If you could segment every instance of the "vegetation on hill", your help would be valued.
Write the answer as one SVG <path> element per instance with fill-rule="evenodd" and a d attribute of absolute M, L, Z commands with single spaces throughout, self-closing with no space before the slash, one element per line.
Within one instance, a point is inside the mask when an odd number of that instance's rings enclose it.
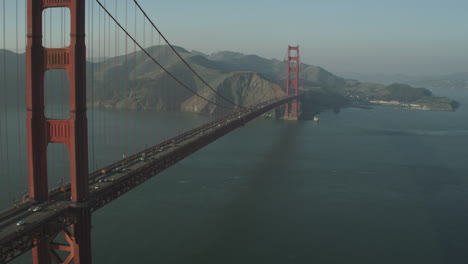
<path fill-rule="evenodd" d="M 385 101 L 395 100 L 408 103 L 415 101 L 424 97 L 432 97 L 432 92 L 424 88 L 415 88 L 405 84 L 392 84 L 387 86 L 380 84 L 367 83 L 353 86 L 346 89 L 348 95 L 352 96 L 350 97 L 363 98 L 369 100 L 387 100 Z"/>
<path fill-rule="evenodd" d="M 110 108 L 153 109 L 161 111 L 191 111 L 211 114 L 216 111 L 217 106 L 210 104 L 184 89 L 142 52 L 137 52 L 126 55 L 107 59 L 103 61 L 87 63 L 87 75 L 88 101 L 96 106 Z M 285 63 L 274 59 L 270 60 L 257 56 L 225 51 L 207 55 L 200 52 L 190 52 L 180 47 L 174 47 L 207 82 L 220 94 L 239 105 L 247 105 L 284 95 L 286 78 Z M 424 88 L 416 88 L 402 84 L 385 85 L 372 83 L 362 83 L 358 81 L 339 77 L 317 66 L 300 64 L 300 83 L 303 94 L 300 104 L 304 118 L 311 118 L 318 112 L 330 109 L 337 111 L 343 107 L 360 104 L 366 104 L 373 100 L 393 101 L 424 105 L 426 110 L 454 110 L 458 104 L 451 99 L 434 97 L 430 91 Z M 147 49 L 157 60 L 195 92 L 221 105 L 230 106 L 226 101 L 217 96 L 196 77 L 173 53 L 168 46 L 152 46 Z M 0 57 L 4 52 L 7 63 L 7 86 L 12 93 L 16 78 L 16 67 L 12 67 L 18 58 L 20 71 L 18 72 L 21 87 L 24 87 L 24 54 L 17 55 L 8 51 L 0 51 Z M 56 72 L 46 77 L 46 86 L 63 86 L 63 82 L 53 81 L 61 77 Z M 49 102 L 60 102 L 61 98 L 52 94 L 52 98 Z"/>

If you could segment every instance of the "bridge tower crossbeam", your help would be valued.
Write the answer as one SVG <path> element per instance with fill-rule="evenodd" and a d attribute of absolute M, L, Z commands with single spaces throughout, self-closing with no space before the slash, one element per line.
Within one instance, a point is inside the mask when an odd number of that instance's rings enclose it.
<path fill-rule="evenodd" d="M 27 0 L 27 36 L 26 59 L 27 113 L 27 136 L 29 197 L 35 201 L 43 202 L 49 200 L 47 164 L 47 147 L 49 143 L 58 143 L 66 145 L 69 153 L 70 165 L 70 172 L 71 200 L 76 205 L 72 216 L 74 220 L 70 230 L 62 230 L 69 245 L 58 245 L 53 241 L 55 237 L 44 237 L 37 240 L 33 249 L 33 264 L 47 264 L 52 262 L 86 264 L 91 262 L 91 240 L 90 236 L 91 222 L 91 214 L 87 205 L 88 199 L 88 150 L 86 104 L 86 72 L 85 21 L 85 0 Z M 69 119 L 50 119 L 45 116 L 44 85 L 45 71 L 56 69 L 65 70 L 68 74 L 70 93 L 69 99 L 70 111 Z M 70 12 L 70 46 L 63 48 L 45 48 L 42 44 L 43 37 L 42 26 L 43 11 L 48 8 L 68 8 Z M 68 252 L 68 257 L 63 261 L 54 250 L 60 250 Z"/>

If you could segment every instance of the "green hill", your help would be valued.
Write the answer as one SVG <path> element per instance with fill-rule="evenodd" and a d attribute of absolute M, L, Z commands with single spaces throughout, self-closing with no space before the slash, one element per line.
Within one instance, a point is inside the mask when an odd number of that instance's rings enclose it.
<path fill-rule="evenodd" d="M 138 52 L 107 59 L 103 61 L 87 63 L 87 78 L 88 102 L 96 106 L 111 108 L 153 109 L 161 111 L 190 111 L 206 113 L 216 112 L 216 106 L 210 104 L 184 89 L 142 52 Z M 198 52 L 190 52 L 180 47 L 174 47 L 204 79 L 220 94 L 239 105 L 247 105 L 284 95 L 286 76 L 285 62 L 274 59 L 270 60 L 257 56 L 225 51 L 208 55 Z M 399 84 L 386 85 L 370 83 L 361 83 L 355 80 L 341 78 L 320 67 L 301 63 L 300 68 L 300 85 L 304 95 L 301 100 L 303 118 L 310 118 L 318 112 L 329 109 L 336 109 L 356 104 L 368 104 L 371 100 L 394 101 L 409 104 L 421 104 L 421 108 L 432 110 L 454 110 L 458 104 L 451 99 L 434 97 L 428 89 Z M 230 106 L 201 82 L 176 56 L 167 45 L 148 47 L 148 52 L 159 62 L 191 89 L 209 99 L 223 105 Z M 0 50 L 0 60 L 5 59 L 7 67 L 6 72 L 6 84 L 8 97 L 14 98 L 16 87 L 24 87 L 24 69 L 25 55 Z M 46 92 L 46 103 L 61 103 L 64 97 L 57 94 L 64 89 L 63 73 L 54 71 L 46 77 Z M 24 88 L 20 90 L 20 98 L 25 98 Z M 18 61 L 18 83 L 16 76 L 16 61 Z M 0 74 L 4 72 L 0 62 Z M 0 91 L 5 89 L 3 84 Z"/>

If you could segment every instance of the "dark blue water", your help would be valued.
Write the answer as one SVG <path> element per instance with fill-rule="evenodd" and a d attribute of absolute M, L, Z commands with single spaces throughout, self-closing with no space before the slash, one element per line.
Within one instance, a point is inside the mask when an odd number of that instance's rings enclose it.
<path fill-rule="evenodd" d="M 93 257 L 95 263 L 353 263 L 466 263 L 468 258 L 468 121 L 468 109 L 464 106 L 456 112 L 424 112 L 382 107 L 371 110 L 348 108 L 338 114 L 322 113 L 318 124 L 310 122 L 290 122 L 259 119 L 230 134 L 198 152 L 93 215 Z M 459 92 L 458 100 L 468 103 L 468 92 Z"/>

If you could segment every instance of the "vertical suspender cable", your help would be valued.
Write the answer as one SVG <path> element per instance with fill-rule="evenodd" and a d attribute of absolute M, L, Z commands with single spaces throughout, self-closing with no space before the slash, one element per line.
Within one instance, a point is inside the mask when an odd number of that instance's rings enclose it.
<path fill-rule="evenodd" d="M 49 24 L 50 31 L 49 34 L 50 34 L 49 37 L 49 44 L 51 48 L 53 46 L 53 42 L 51 41 L 53 41 L 52 34 L 53 36 L 52 23 L 53 25 L 52 14 L 53 14 L 52 10 L 49 10 L 50 17 Z"/>
<path fill-rule="evenodd" d="M 18 18 L 18 1 L 16 1 L 16 15 L 15 19 L 16 23 L 15 22 L 16 30 L 16 51 L 15 49 L 16 55 L 16 111 L 17 115 L 16 119 L 17 123 L 17 129 L 16 133 L 17 137 L 18 162 L 19 173 L 18 182 L 18 186 L 20 186 L 22 175 L 23 177 L 24 167 L 22 163 L 22 142 L 21 138 L 22 138 L 20 131 L 21 131 L 20 120 L 20 92 L 19 94 L 20 89 L 19 80 L 20 80 L 19 75 L 19 41 Z"/>
<path fill-rule="evenodd" d="M 106 70 L 107 76 L 107 93 L 106 98 L 111 96 L 112 93 L 113 95 L 112 76 L 110 75 L 111 63 L 111 39 L 111 20 L 109 16 L 108 17 L 108 22 L 107 27 L 108 25 L 107 34 L 108 39 L 107 41 L 108 45 L 107 52 L 108 50 L 107 62 L 107 66 Z M 108 144 L 112 144 L 112 136 L 111 138 L 112 130 L 112 111 L 107 111 L 107 120 L 108 126 L 107 124 L 106 130 L 108 131 L 108 135 L 105 136 L 108 138 L 107 142 Z"/>
<path fill-rule="evenodd" d="M 166 112 L 167 112 L 167 98 L 164 97 L 165 93 L 164 80 L 164 76 L 165 72 L 161 69 L 161 79 L 160 77 L 161 83 L 161 95 L 160 93 L 162 107 L 161 109 Z M 162 57 L 163 57 L 162 53 L 161 38 L 160 34 L 158 32 L 158 52 L 159 60 L 162 64 L 164 62 Z M 161 131 L 163 138 L 165 137 L 164 134 L 165 134 L 164 130 Z"/>
<path fill-rule="evenodd" d="M 49 93 L 51 98 L 50 103 L 54 103 L 48 107 L 53 110 L 53 115 L 58 117 L 63 118 L 62 111 L 60 112 L 61 109 L 63 109 L 63 105 L 65 101 L 61 100 L 60 105 L 61 106 L 57 106 L 55 101 L 56 99 L 54 95 L 57 88 L 58 87 L 63 94 L 63 86 L 60 85 L 63 81 L 63 76 L 64 75 L 60 74 L 58 79 L 52 78 L 53 74 L 49 72 L 50 84 L 49 91 L 54 91 Z M 60 149 L 53 148 L 54 153 L 53 156 L 55 160 L 60 160 L 60 165 L 54 163 L 54 169 L 51 170 L 57 175 L 61 174 L 59 168 L 64 165 L 64 156 L 59 154 L 63 151 L 63 144 L 58 148 Z M 55 9 L 50 9 L 49 12 L 50 16 L 49 27 L 49 40 L 51 48 L 55 47 L 54 41 L 58 41 L 60 45 L 62 40 L 60 36 L 58 40 L 54 38 L 53 21 L 53 10 Z M 57 177 L 52 178 L 57 180 Z M 59 36 L 61 35 L 62 32 L 60 32 Z M 54 82 L 51 81 L 54 80 Z"/>
<path fill-rule="evenodd" d="M 96 166 L 95 147 L 95 122 L 94 115 L 95 111 L 94 92 L 94 64 L 95 64 L 92 60 L 91 65 L 91 118 L 91 134 L 92 162 L 93 172 L 97 170 Z M 94 1 L 91 1 L 91 54 L 91 58 L 94 58 Z"/>
<path fill-rule="evenodd" d="M 140 138 L 144 140 L 141 141 L 141 143 L 146 150 L 145 143 L 147 142 L 147 138 L 144 137 L 145 133 L 146 132 L 147 132 L 149 127 L 147 122 L 141 121 L 140 122 L 140 126 L 143 128 L 139 131 L 142 131 L 141 134 Z M 146 28 L 145 17 L 142 17 L 143 21 L 143 47 L 147 48 L 146 47 Z M 145 111 L 144 107 L 146 104 L 145 99 L 146 101 L 146 96 L 141 99 L 143 100 L 141 103 L 141 110 L 143 114 L 144 109 Z M 143 85 L 141 85 L 142 94 L 144 92 L 143 87 Z M 144 63 L 144 60 L 142 60 L 142 63 Z"/>
<path fill-rule="evenodd" d="M 171 79 L 169 78 L 168 77 L 165 81 L 165 93 L 167 102 L 167 106 L 169 111 L 172 111 L 171 91 Z M 169 67 L 170 57 L 169 59 L 168 51 L 165 44 L 165 46 L 163 52 L 165 61 L 166 59 L 166 67 Z"/>
<path fill-rule="evenodd" d="M 56 118 L 57 111 L 57 107 L 55 107 L 55 98 L 51 101 L 53 92 L 50 91 L 54 91 L 53 87 L 56 85 L 55 78 L 51 78 L 51 72 L 49 72 L 49 78 L 44 77 L 44 82 L 47 78 L 47 85 L 48 86 L 44 87 L 45 91 L 45 97 L 50 99 L 46 99 L 49 103 L 44 108 L 49 110 L 45 113 L 51 115 L 50 117 Z M 48 24 L 44 25 L 48 28 L 48 35 L 45 35 L 45 37 L 49 36 L 49 42 L 47 47 L 52 48 L 53 46 L 53 42 L 52 34 L 53 36 L 52 23 L 53 25 L 52 18 L 52 9 L 46 9 L 48 13 L 49 17 Z M 54 165 L 49 171 L 51 172 L 50 175 L 54 175 L 50 178 L 56 179 L 58 165 L 55 162 Z M 51 150 L 51 155 L 53 158 L 58 160 L 58 154 L 57 149 L 53 148 Z M 46 153 L 48 152 L 49 148 L 46 148 Z M 49 91 L 49 95 L 47 97 L 47 91 Z"/>
<path fill-rule="evenodd" d="M 108 85 L 106 75 L 107 66 L 106 68 L 107 61 L 106 46 L 106 15 L 104 12 L 103 17 L 103 53 L 102 64 L 103 68 L 101 73 L 102 75 L 102 85 L 103 93 L 101 96 L 101 101 L 104 101 L 107 96 L 107 91 Z M 107 147 L 108 140 L 107 137 L 107 133 L 106 114 L 105 107 L 102 107 L 101 111 L 103 135 L 103 144 Z M 106 0 L 104 0 L 104 5 L 106 5 Z"/>
<path fill-rule="evenodd" d="M 59 85 L 61 93 L 61 102 L 60 106 L 61 116 L 62 119 L 65 119 L 66 116 L 65 113 L 64 105 L 66 101 L 64 87 L 68 86 L 65 83 L 68 78 L 64 78 L 64 74 L 61 74 L 60 77 L 60 85 Z M 62 170 L 60 174 L 61 176 L 61 182 L 60 180 L 61 185 L 65 185 L 66 166 L 64 166 L 66 158 L 65 152 L 65 145 L 61 144 L 60 147 L 61 152 L 60 159 L 62 166 Z M 60 16 L 60 47 L 65 47 L 65 34 L 64 30 L 65 30 L 64 24 L 65 20 L 64 15 L 64 10 L 63 8 L 59 11 L 61 11 Z"/>
<path fill-rule="evenodd" d="M 47 20 L 46 11 L 43 11 L 43 22 L 42 26 L 43 30 L 43 36 L 46 36 L 47 34 L 47 25 L 46 27 Z M 47 38 L 43 37 L 43 46 L 46 47 L 47 45 Z"/>
<path fill-rule="evenodd" d="M 155 51 L 154 48 L 154 31 L 152 27 L 151 29 L 151 45 L 153 52 L 153 56 L 155 56 L 154 51 Z M 148 131 L 147 135 L 157 135 L 154 133 L 150 133 L 150 131 Z M 148 130 L 149 128 L 151 131 L 153 126 L 148 125 Z M 148 141 L 150 141 L 150 137 L 149 136 Z M 154 141 L 150 142 L 151 144 L 152 145 L 153 145 L 152 142 Z M 155 76 L 157 76 L 156 74 Z M 152 136 L 151 138 L 153 138 Z"/>
<path fill-rule="evenodd" d="M 66 101 L 65 94 L 65 90 L 64 88 L 66 84 L 65 83 L 66 79 L 62 73 L 60 76 L 60 91 L 61 99 L 60 101 L 62 102 L 60 106 L 61 116 L 62 119 L 66 118 L 65 117 L 65 113 L 64 104 Z M 60 48 L 65 47 L 65 34 L 64 30 L 65 30 L 64 24 L 65 20 L 64 15 L 64 10 L 63 8 L 59 11 L 61 11 L 60 16 L 60 40 L 59 38 Z"/>
<path fill-rule="evenodd" d="M 128 56 L 128 35 L 126 35 L 125 40 L 125 53 L 126 77 L 125 98 L 125 114 L 126 112 L 125 121 L 125 148 L 124 157 L 126 152 L 127 154 L 129 150 L 128 148 L 129 142 L 129 125 L 128 127 L 129 117 L 128 100 L 129 92 L 128 94 L 129 86 L 129 77 L 130 71 L 129 73 Z M 126 0 L 125 17 L 125 28 L 128 29 L 128 0 Z"/>
<path fill-rule="evenodd" d="M 161 68 L 161 79 L 160 77 L 161 83 L 161 101 L 162 107 L 161 109 L 167 112 L 167 98 L 165 98 L 164 76 L 164 72 Z M 158 34 L 159 38 L 158 39 L 158 52 L 159 60 L 161 63 L 162 64 L 164 63 L 163 56 L 162 52 L 163 52 L 161 44 L 161 38 L 160 34 Z"/>
<path fill-rule="evenodd" d="M 121 113 L 120 109 L 115 104 L 115 109 L 116 113 L 115 118 L 115 128 L 114 126 L 115 132 L 116 141 L 115 143 L 120 153 L 121 149 L 120 133 L 119 128 L 120 130 Z M 120 69 L 120 58 L 118 57 L 120 52 L 120 40 L 119 33 L 117 27 L 117 26 L 114 22 L 115 46 L 115 54 L 116 65 L 120 72 Z M 119 71 L 116 76 L 117 80 L 115 84 L 117 89 L 115 95 L 117 98 L 116 102 L 118 102 L 118 99 L 121 95 L 121 86 L 120 77 L 121 75 Z M 117 17 L 118 15 L 118 7 L 117 0 L 114 1 L 115 5 L 115 11 Z"/>
<path fill-rule="evenodd" d="M 8 132 L 7 128 L 8 126 L 8 122 L 7 107 L 8 97 L 6 77 L 6 18 L 5 20 L 6 14 L 6 5 L 4 0 L 3 2 L 3 58 L 3 79 L 4 95 L 3 97 L 4 115 L 5 141 L 5 147 L 4 145 L 5 153 L 5 172 L 7 175 L 8 197 L 9 201 L 11 201 L 11 192 L 10 171 L 9 157 Z M 0 140 L 1 142 L 1 135 Z"/>
<path fill-rule="evenodd" d="M 27 12 L 27 1 L 29 0 L 24 0 L 24 33 L 23 37 L 24 43 L 23 47 L 26 47 L 27 45 L 27 31 L 28 33 L 27 27 L 27 23 L 28 19 Z M 22 192 L 22 198 L 28 193 L 26 189 Z M 26 134 L 24 130 L 24 135 Z M 25 128 L 22 129 L 26 130 Z M 27 175 L 27 170 L 26 173 Z M 23 102 L 25 102 L 24 100 Z"/>
<path fill-rule="evenodd" d="M 146 22 L 144 17 L 142 17 L 143 25 L 143 35 L 142 33 L 143 39 L 143 47 L 147 48 L 146 47 Z"/>
<path fill-rule="evenodd" d="M 136 43 L 134 43 L 134 81 L 132 97 L 135 97 L 137 86 L 137 74 L 136 76 L 137 70 L 137 54 Z M 135 99 L 134 101 L 134 105 L 135 109 L 133 109 L 133 145 L 134 151 L 132 152 L 136 152 L 136 140 L 137 136 L 136 135 L 136 113 L 137 103 Z M 134 7 L 134 23 L 135 35 L 135 39 L 137 39 L 137 8 L 135 4 Z"/>
<path fill-rule="evenodd" d="M 107 63 L 106 71 L 107 75 L 107 93 L 106 98 L 110 97 L 112 93 L 112 79 L 110 74 L 111 64 L 111 40 L 110 42 L 111 36 L 111 27 L 110 18 L 108 15 L 107 30 L 107 46 L 108 44 L 107 50 L 107 54 L 108 54 L 106 59 Z M 107 115 L 107 123 L 106 130 L 108 134 L 109 135 L 105 134 L 107 139 L 108 137 L 107 144 L 112 144 L 112 136 L 111 138 L 112 130 L 112 117 L 111 115 L 112 111 L 106 111 Z"/>
<path fill-rule="evenodd" d="M 106 144 L 107 144 L 106 133 L 107 132 L 106 125 L 106 114 L 104 105 L 104 101 L 107 96 L 107 91 L 106 68 L 107 59 L 106 56 L 106 14 L 107 13 L 103 12 L 102 19 L 102 47 L 101 70 L 101 83 L 102 87 L 99 88 L 102 89 L 102 93 L 100 97 L 101 103 L 101 110 L 100 108 L 101 116 L 101 127 L 102 135 L 101 133 L 103 147 L 107 147 Z M 102 167 L 106 164 L 101 164 L 101 168 Z"/>
<path fill-rule="evenodd" d="M 102 72 L 101 53 L 101 9 L 99 9 L 98 14 L 98 44 L 97 42 L 98 48 L 98 60 L 95 62 L 98 63 L 98 74 L 99 72 L 98 81 L 98 85 L 99 85 L 98 89 L 100 90 L 99 95 L 98 97 L 102 97 Z M 98 111 L 97 115 L 98 131 L 98 135 L 100 135 L 101 131 L 102 123 L 100 122 L 101 120 L 101 112 L 99 108 Z"/>
<path fill-rule="evenodd" d="M 168 74 L 163 71 L 162 73 L 163 77 L 162 81 L 164 97 L 164 102 L 166 106 L 166 112 L 169 112 L 171 109 L 169 94 L 169 84 L 170 79 L 168 76 Z M 162 43 L 161 49 L 162 63 L 166 64 L 162 66 L 168 67 L 168 63 L 167 63 L 169 60 L 167 54 L 166 46 L 163 44 Z"/>
<path fill-rule="evenodd" d="M 6 59 L 4 59 L 6 52 L 5 41 L 4 42 L 5 34 L 5 7 L 5 1 L 4 1 L 2 6 L 3 24 L 2 31 L 3 29 L 2 38 L 3 36 L 2 44 L 3 44 L 2 48 L 3 48 L 2 52 L 3 57 L 3 61 Z M 2 116 L 0 113 L 0 167 L 3 167 L 3 135 L 2 137 L 3 131 L 2 120 Z M 6 76 L 6 69 L 4 64 L 3 62 L 3 66 L 2 79 L 3 80 L 2 85 L 5 86 Z M 3 173 L 3 170 L 0 170 L 0 177 Z M 10 189 L 10 187 L 7 180 L 7 188 Z"/>
<path fill-rule="evenodd" d="M 24 26 L 25 24 L 24 29 L 24 47 L 28 46 L 27 45 L 27 37 L 28 27 L 27 23 L 28 19 L 27 6 L 27 1 L 29 0 L 24 0 L 24 11 L 25 9 L 24 16 Z"/>
<path fill-rule="evenodd" d="M 119 115 L 120 111 L 118 111 L 117 107 L 114 107 L 114 126 L 115 138 L 113 143 L 117 145 L 118 147 L 120 142 L 119 139 L 119 128 L 118 124 L 119 120 Z M 119 65 L 118 50 L 119 46 L 118 31 L 117 26 L 114 22 L 114 44 L 115 46 L 114 51 L 114 55 L 115 65 L 117 66 Z M 113 94 L 118 98 L 119 93 L 120 95 L 120 82 L 118 78 L 119 78 L 120 74 L 117 73 L 117 76 L 114 77 L 114 85 L 117 87 L 114 89 L 118 90 Z M 118 9 L 117 0 L 114 1 L 115 5 L 115 11 L 116 17 L 118 14 Z"/>
<path fill-rule="evenodd" d="M 86 0 L 87 2 L 85 2 L 87 9 L 86 13 L 86 17 L 87 21 L 86 22 L 86 26 L 87 26 L 85 34 L 86 34 L 86 42 L 87 40 L 86 47 L 87 47 L 86 52 L 86 63 L 87 63 L 91 53 L 90 46 L 91 46 L 89 32 L 90 34 L 91 20 L 91 16 L 90 18 L 91 12 L 91 7 L 90 5 L 88 0 Z M 87 96 L 89 95 L 88 90 L 88 80 L 89 82 L 88 76 L 89 69 L 87 66 L 87 73 L 86 75 L 87 79 L 86 88 Z M 88 123 L 88 135 L 90 135 L 89 130 L 91 126 Z M 86 98 L 86 102 L 87 108 L 89 102 L 88 98 Z M 88 163 L 88 171 L 89 173 L 89 168 L 92 163 Z M 90 155 L 88 155 L 88 160 L 90 157 Z M 88 136 L 88 141 L 90 139 Z M 88 146 L 89 146 L 89 142 L 88 142 Z"/>
<path fill-rule="evenodd" d="M 169 94 L 170 106 L 172 113 L 174 110 L 174 82 L 171 80 L 172 81 L 168 82 Z M 171 52 L 170 54 L 166 48 L 166 57 L 169 64 L 171 61 Z"/>

